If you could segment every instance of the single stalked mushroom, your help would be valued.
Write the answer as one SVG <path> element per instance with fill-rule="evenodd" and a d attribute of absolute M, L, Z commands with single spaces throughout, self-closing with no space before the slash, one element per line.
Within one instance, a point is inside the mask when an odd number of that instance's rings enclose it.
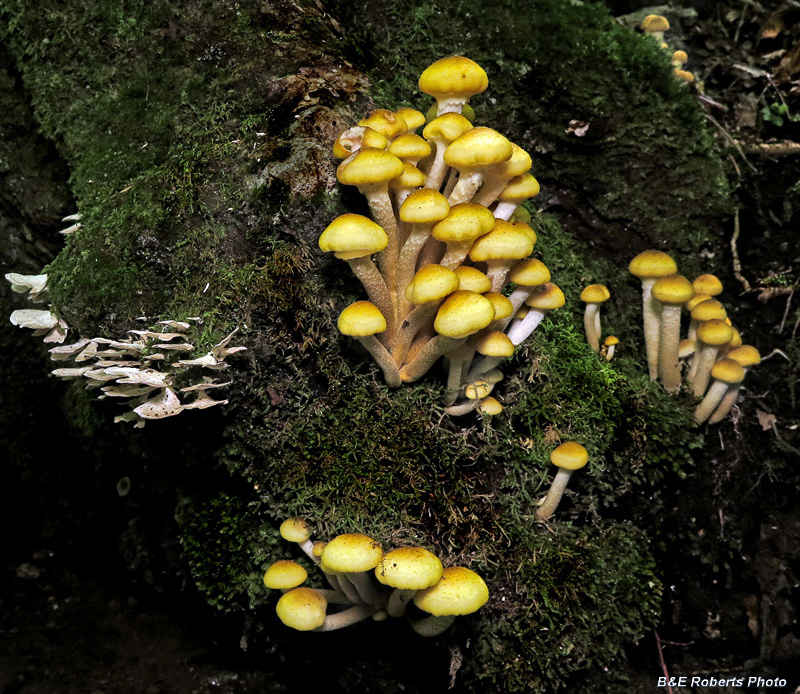
<path fill-rule="evenodd" d="M 451 205 L 469 201 L 480 187 L 484 180 L 484 173 L 487 169 L 510 159 L 512 155 L 512 147 L 509 140 L 493 129 L 481 126 L 472 128 L 451 143 L 444 153 L 444 163 L 458 171 L 458 181 L 448 199 Z"/>
<path fill-rule="evenodd" d="M 470 259 L 474 262 L 485 262 L 487 266 L 487 275 L 492 282 L 492 291 L 500 291 L 503 287 L 512 262 L 524 259 L 533 251 L 534 243 L 530 236 L 522 229 L 522 225 L 512 224 L 503 220 L 498 219 L 489 233 L 482 236 L 474 242 L 469 252 Z"/>
<path fill-rule="evenodd" d="M 441 561 L 429 551 L 420 547 L 402 547 L 391 551 L 385 554 L 375 569 L 375 576 L 380 583 L 394 589 L 385 608 L 391 617 L 400 617 L 405 611 L 407 606 L 417 591 L 428 588 L 436 584 L 442 577 L 443 569 Z"/>
<path fill-rule="evenodd" d="M 469 98 L 486 90 L 488 86 L 488 78 L 485 71 L 476 63 L 468 58 L 460 56 L 451 56 L 437 61 L 424 70 L 419 79 L 419 90 L 435 98 L 437 102 L 437 116 L 450 112 L 461 113 L 463 107 Z"/>
<path fill-rule="evenodd" d="M 670 26 L 668 20 L 663 15 L 651 14 L 644 18 L 640 25 L 640 29 L 644 32 L 654 37 L 657 41 L 662 42 L 665 31 L 669 30 Z"/>
<path fill-rule="evenodd" d="M 531 335 L 538 326 L 547 312 L 560 308 L 565 304 L 565 298 L 563 292 L 555 283 L 548 282 L 534 288 L 525 303 L 529 309 L 522 320 L 514 320 L 506 333 L 516 347 Z"/>
<path fill-rule="evenodd" d="M 276 607 L 277 615 L 283 624 L 299 631 L 310 631 L 318 629 L 325 623 L 327 606 L 324 596 L 314 589 L 299 587 L 289 591 L 280 598 Z"/>
<path fill-rule="evenodd" d="M 588 461 L 588 453 L 583 446 L 575 442 L 564 442 L 550 453 L 550 461 L 559 469 L 543 502 L 536 511 L 539 519 L 546 520 L 555 512 L 566 488 L 572 472 L 585 466 Z"/>
<path fill-rule="evenodd" d="M 688 301 L 693 295 L 693 289 L 689 280 L 680 275 L 675 274 L 657 279 L 652 288 L 652 295 L 662 306 L 659 348 L 659 371 L 664 388 L 669 392 L 674 393 L 680 389 L 681 379 L 679 360 L 680 322 L 682 305 Z"/>
<path fill-rule="evenodd" d="M 611 361 L 615 355 L 616 347 L 619 343 L 619 339 L 615 336 L 611 335 L 604 340 L 605 356 L 606 361 Z"/>
<path fill-rule="evenodd" d="M 761 357 L 759 351 L 754 347 L 750 345 L 741 345 L 727 352 L 726 358 L 734 360 L 742 366 L 745 376 L 752 367 L 758 365 L 761 361 Z M 729 385 L 718 405 L 708 419 L 708 424 L 714 424 L 722 420 L 731 410 L 740 390 L 742 381 Z"/>
<path fill-rule="evenodd" d="M 518 207 L 526 200 L 530 198 L 535 197 L 540 193 L 540 185 L 531 173 L 524 173 L 511 180 L 498 196 L 498 202 L 493 212 L 495 217 L 499 219 L 509 220 Z"/>
<path fill-rule="evenodd" d="M 713 381 L 705 396 L 696 409 L 694 415 L 695 421 L 699 424 L 705 422 L 714 412 L 719 405 L 729 387 L 741 383 L 745 375 L 744 367 L 733 359 L 724 358 L 714 364 L 711 374 Z"/>
<path fill-rule="evenodd" d="M 489 594 L 488 588 L 482 578 L 475 572 L 464 567 L 449 567 L 444 569 L 441 579 L 431 587 L 417 592 L 414 596 L 413 601 L 417 608 L 431 615 L 411 622 L 412 627 L 420 636 L 431 637 L 441 634 L 452 624 L 456 616 L 471 614 L 479 609 L 488 601 Z"/>
<path fill-rule="evenodd" d="M 402 383 L 397 365 L 385 347 L 374 335 L 386 331 L 387 323 L 381 311 L 373 304 L 367 301 L 358 301 L 345 308 L 340 315 L 338 321 L 338 328 L 342 334 L 355 337 L 373 357 L 383 372 L 386 383 L 390 387 L 399 387 Z"/>
<path fill-rule="evenodd" d="M 438 191 L 441 186 L 448 169 L 444 161 L 444 154 L 449 144 L 455 140 L 473 127 L 471 122 L 458 113 L 446 113 L 439 116 L 426 125 L 423 131 L 423 137 L 428 141 L 434 143 L 436 149 L 430 168 L 427 172 L 428 176 L 425 186 Z"/>
<path fill-rule="evenodd" d="M 584 325 L 587 341 L 593 351 L 599 352 L 600 346 L 601 329 L 600 312 L 600 305 L 610 298 L 610 293 L 606 286 L 601 284 L 594 284 L 586 287 L 582 292 L 580 296 L 580 300 L 586 303 L 584 315 Z"/>
<path fill-rule="evenodd" d="M 372 571 L 384 556 L 381 545 L 368 536 L 358 533 L 346 533 L 338 536 L 328 542 L 321 555 L 321 563 L 324 568 L 338 573 L 346 577 L 355 587 L 363 601 L 372 605 L 376 605 L 382 601 L 382 597 L 370 580 L 370 576 L 366 572 Z"/>
<path fill-rule="evenodd" d="M 661 307 L 652 296 L 652 286 L 658 278 L 671 275 L 677 272 L 677 266 L 674 260 L 664 252 L 656 250 L 647 250 L 634 257 L 629 264 L 629 271 L 641 280 L 642 286 L 642 298 L 644 333 L 649 375 L 651 380 L 656 380 L 658 376 Z"/>

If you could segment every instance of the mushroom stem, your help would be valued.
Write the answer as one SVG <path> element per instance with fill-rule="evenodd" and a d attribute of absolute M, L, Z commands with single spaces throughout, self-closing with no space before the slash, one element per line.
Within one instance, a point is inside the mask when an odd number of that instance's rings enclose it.
<path fill-rule="evenodd" d="M 345 574 L 348 579 L 356 589 L 362 601 L 372 605 L 380 606 L 386 602 L 385 595 L 375 587 L 368 572 L 355 572 Z"/>
<path fill-rule="evenodd" d="M 391 354 L 394 361 L 398 366 L 402 364 L 415 337 L 418 332 L 435 314 L 442 302 L 440 301 L 434 301 L 422 304 L 414 308 L 402 322 L 391 347 Z"/>
<path fill-rule="evenodd" d="M 662 308 L 660 341 L 658 350 L 659 356 L 659 369 L 663 386 L 669 392 L 676 392 L 680 389 L 681 379 L 678 353 L 679 352 L 681 305 L 662 304 Z"/>
<path fill-rule="evenodd" d="M 377 307 L 387 321 L 387 327 L 386 336 L 394 335 L 396 316 L 396 309 L 389 289 L 383 275 L 379 271 L 369 256 L 350 259 L 346 261 L 353 272 L 362 283 L 366 290 L 370 301 Z"/>
<path fill-rule="evenodd" d="M 692 381 L 693 390 L 695 397 L 700 397 L 704 394 L 709 383 L 712 368 L 716 360 L 719 350 L 718 346 L 709 344 L 705 344 L 697 356 L 698 362 Z"/>
<path fill-rule="evenodd" d="M 371 355 L 383 372 L 385 381 L 388 386 L 392 388 L 400 387 L 402 383 L 400 372 L 397 365 L 381 342 L 373 335 L 366 336 L 358 336 L 357 339 Z"/>
<path fill-rule="evenodd" d="M 725 393 L 729 386 L 729 384 L 721 380 L 715 380 L 707 392 L 705 396 L 695 411 L 694 416 L 695 421 L 699 424 L 709 418 L 719 405 Z"/>
<path fill-rule="evenodd" d="M 559 468 L 544 501 L 537 510 L 537 515 L 539 519 L 546 520 L 554 513 L 559 504 L 565 490 L 570 477 L 573 471 L 563 468 Z"/>
<path fill-rule="evenodd" d="M 470 370 L 465 380 L 469 382 L 473 381 L 494 368 L 507 357 L 501 356 L 483 356 Z"/>
<path fill-rule="evenodd" d="M 454 416 L 462 416 L 467 414 L 478 408 L 481 402 L 477 399 L 471 399 L 450 406 L 445 408 L 444 411 L 447 415 Z"/>
<path fill-rule="evenodd" d="M 457 338 L 449 337 L 442 335 L 436 335 L 433 339 L 428 342 L 419 352 L 413 360 L 400 369 L 400 376 L 403 382 L 408 383 L 414 382 L 423 376 L 430 368 L 437 359 L 448 351 L 462 344 L 466 339 L 466 337 Z"/>
<path fill-rule="evenodd" d="M 325 620 L 322 626 L 313 631 L 324 632 L 331 631 L 346 627 L 368 618 L 380 608 L 374 605 L 356 605 L 338 613 L 326 616 Z"/>
<path fill-rule="evenodd" d="M 599 314 L 599 304 L 595 303 L 587 303 L 584 315 L 584 325 L 587 342 L 593 351 L 598 352 L 600 348 L 599 339 L 600 341 Z"/>
<path fill-rule="evenodd" d="M 411 626 L 415 632 L 424 637 L 431 637 L 439 635 L 449 628 L 455 620 L 455 615 L 435 616 L 432 615 L 418 620 L 410 620 Z"/>
<path fill-rule="evenodd" d="M 407 605 L 413 598 L 417 591 L 414 589 L 407 589 L 395 588 L 391 594 L 386 609 L 389 615 L 393 617 L 400 617 L 405 613 Z"/>
<path fill-rule="evenodd" d="M 332 604 L 353 605 L 352 601 L 341 591 L 330 589 L 314 589 L 325 598 L 328 604 Z"/>
<path fill-rule="evenodd" d="M 661 313 L 660 303 L 652 295 L 652 288 L 657 278 L 642 278 L 642 303 L 644 334 L 649 374 L 650 380 L 657 380 L 659 372 L 659 360 Z"/>
<path fill-rule="evenodd" d="M 537 328 L 544 316 L 546 312 L 532 308 L 522 321 L 515 320 L 509 328 L 507 335 L 515 346 L 519 345 Z"/>
<path fill-rule="evenodd" d="M 726 417 L 734 405 L 740 391 L 741 383 L 729 385 L 719 403 L 711 415 L 708 419 L 708 424 L 714 424 L 719 422 Z"/>

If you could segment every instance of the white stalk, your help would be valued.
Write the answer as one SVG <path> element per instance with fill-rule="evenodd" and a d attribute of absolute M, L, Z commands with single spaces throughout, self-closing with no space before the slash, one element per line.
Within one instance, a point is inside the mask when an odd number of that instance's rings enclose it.
<path fill-rule="evenodd" d="M 572 471 L 563 468 L 559 468 L 543 503 L 537 510 L 537 514 L 538 518 L 544 520 L 550 517 L 554 513 L 558 506 L 569 481 Z"/>

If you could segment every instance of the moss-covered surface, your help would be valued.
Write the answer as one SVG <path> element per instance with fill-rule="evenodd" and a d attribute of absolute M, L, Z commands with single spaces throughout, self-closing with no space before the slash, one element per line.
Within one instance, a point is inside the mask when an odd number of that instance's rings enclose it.
<path fill-rule="evenodd" d="M 172 461 L 186 475 L 175 493 L 175 524 L 182 541 L 182 564 L 209 603 L 226 612 L 248 611 L 268 625 L 263 637 L 273 650 L 282 631 L 268 614 L 275 599 L 259 583 L 268 562 L 299 553 L 278 540 L 277 525 L 288 514 L 308 517 L 319 539 L 358 529 L 390 546 L 421 542 L 450 563 L 465 563 L 487 577 L 491 603 L 436 641 L 437 667 L 463 653 L 455 678 L 462 691 L 548 692 L 592 682 L 593 691 L 619 691 L 620 678 L 606 673 L 625 659 L 625 649 L 649 630 L 659 614 L 663 551 L 697 532 L 696 522 L 663 523 L 677 506 L 703 436 L 691 424 L 691 398 L 667 396 L 643 375 L 636 285 L 622 268 L 629 255 L 647 244 L 673 249 L 687 275 L 697 272 L 701 261 L 690 253 L 713 241 L 708 220 L 726 208 L 724 173 L 693 95 L 672 79 L 667 59 L 655 43 L 617 25 L 600 6 L 548 0 L 520 6 L 498 1 L 489 16 L 474 3 L 381 3 L 366 17 L 334 2 L 326 14 L 312 3 L 153 2 L 70 4 L 44 10 L 1 0 L 0 33 L 31 95 L 37 125 L 65 159 L 82 224 L 50 267 L 54 306 L 77 330 L 119 336 L 136 318 L 204 318 L 199 352 L 239 326 L 250 357 L 236 372 L 224 443 L 206 452 L 205 466 L 219 465 L 229 481 L 212 487 L 194 459 Z M 491 90 L 475 101 L 477 116 L 531 151 L 551 215 L 534 214 L 538 252 L 570 299 L 511 360 L 499 390 L 507 409 L 493 420 L 444 418 L 441 411 L 442 375 L 435 371 L 417 385 L 389 392 L 364 352 L 334 330 L 337 312 L 360 291 L 342 264 L 316 251 L 316 236 L 343 209 L 364 209 L 358 195 L 336 188 L 328 148 L 335 135 L 365 109 L 367 86 L 381 106 L 428 105 L 415 90 L 416 75 L 434 58 L 463 51 L 487 67 Z M 552 474 L 547 454 L 558 441 L 583 441 L 592 456 L 590 466 L 576 475 L 554 523 L 537 523 L 534 509 Z M 584 344 L 576 296 L 584 284 L 605 280 L 614 294 L 603 320 L 622 341 L 621 357 L 609 366 Z M 398 668 L 390 673 L 412 691 L 441 691 Z M 404 623 L 361 628 L 367 642 L 383 628 L 400 634 Z M 568 132 L 570 120 L 590 123 L 585 137 Z M 431 646 L 415 638 L 404 653 L 421 653 Z M 134 524 L 124 547 L 137 547 Z"/>

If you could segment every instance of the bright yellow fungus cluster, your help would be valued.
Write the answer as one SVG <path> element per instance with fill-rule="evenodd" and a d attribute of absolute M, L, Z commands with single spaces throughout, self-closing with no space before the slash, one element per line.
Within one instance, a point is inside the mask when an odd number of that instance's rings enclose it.
<path fill-rule="evenodd" d="M 683 383 L 681 360 L 691 358 L 685 370 L 687 380 L 695 396 L 702 399 L 695 412 L 696 422 L 718 423 L 728 414 L 737 397 L 740 385 L 748 369 L 760 362 L 760 355 L 755 347 L 744 345 L 738 332 L 731 324 L 724 307 L 715 297 L 724 291 L 721 283 L 714 275 L 704 274 L 691 281 L 677 273 L 677 264 L 669 255 L 656 249 L 639 253 L 630 263 L 629 270 L 642 281 L 644 329 L 648 366 L 651 379 L 660 379 L 667 392 L 677 392 Z M 684 310 L 689 316 L 686 338 L 681 339 L 681 317 Z"/>
<path fill-rule="evenodd" d="M 484 414 L 497 414 L 503 407 L 489 394 L 502 375 L 495 367 L 532 333 L 546 312 L 564 305 L 563 292 L 551 282 L 549 270 L 531 255 L 537 239 L 521 202 L 538 194 L 540 186 L 530 172 L 531 156 L 492 128 L 473 124 L 467 99 L 485 90 L 489 82 L 483 69 L 469 58 L 454 56 L 437 61 L 425 70 L 419 80 L 420 90 L 436 99 L 435 111 L 427 124 L 425 116 L 412 108 L 373 111 L 356 126 L 341 133 L 334 146 L 334 155 L 343 160 L 336 171 L 341 184 L 356 186 L 367 199 L 372 219 L 356 214 L 341 215 L 326 228 L 319 239 L 320 248 L 347 262 L 364 286 L 369 300 L 356 302 L 343 310 L 338 323 L 341 333 L 357 338 L 372 355 L 392 388 L 418 380 L 444 355 L 448 363 L 447 412 L 456 415 L 480 408 Z M 502 292 L 510 281 L 514 291 Z"/>
<path fill-rule="evenodd" d="M 284 591 L 276 606 L 277 615 L 285 625 L 300 631 L 330 631 L 348 626 L 369 618 L 378 621 L 391 617 L 407 616 L 413 629 L 422 636 L 435 636 L 446 630 L 458 616 L 473 613 L 487 602 L 489 595 L 487 586 L 480 576 L 468 568 L 455 566 L 444 568 L 441 561 L 429 551 L 420 547 L 401 547 L 385 553 L 381 545 L 366 535 L 353 533 L 339 535 L 328 542 L 311 542 L 309 525 L 301 518 L 289 518 L 281 526 L 280 531 L 283 538 L 298 545 L 322 571 L 329 585 L 326 589 L 304 587 L 307 571 L 294 561 L 280 560 L 270 565 L 264 576 L 265 587 Z M 341 606 L 338 611 L 328 611 L 329 605 Z M 410 602 L 415 606 L 407 612 Z"/>

